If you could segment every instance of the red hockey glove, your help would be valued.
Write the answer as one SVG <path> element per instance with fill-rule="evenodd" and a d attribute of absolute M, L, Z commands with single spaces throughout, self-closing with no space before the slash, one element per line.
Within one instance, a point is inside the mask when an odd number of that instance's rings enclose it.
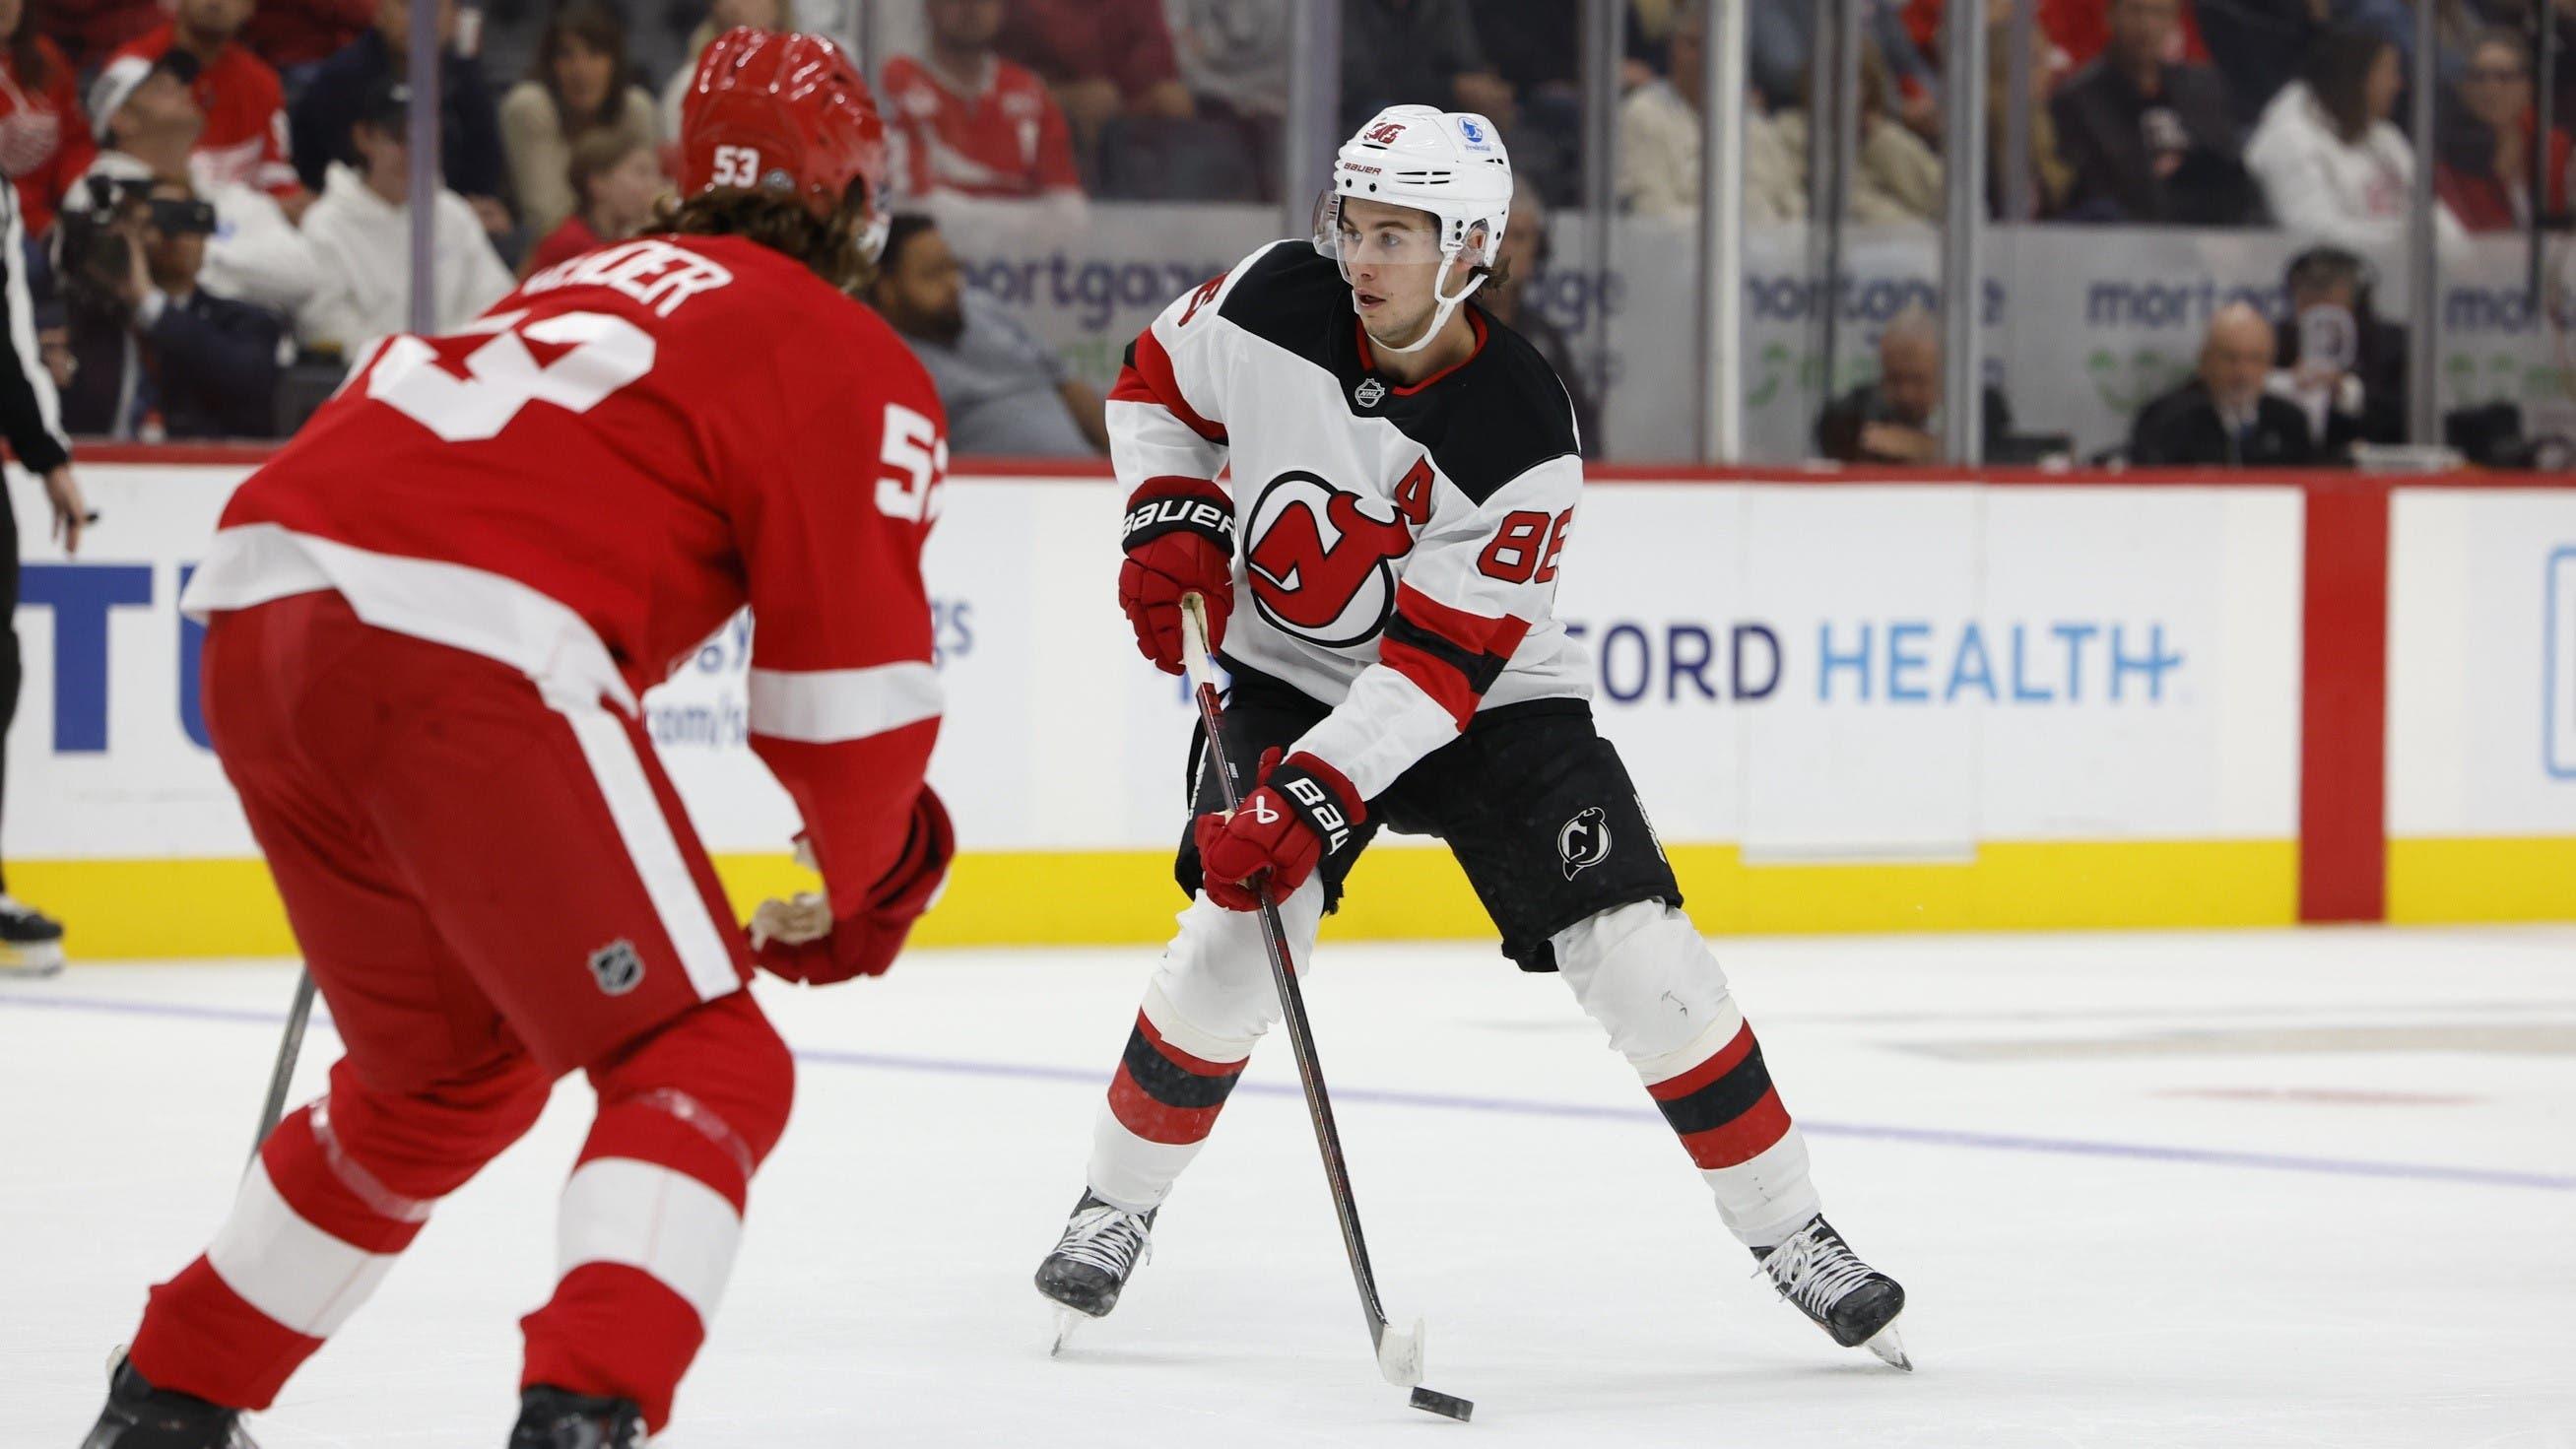
<path fill-rule="evenodd" d="M 1192 833 L 1201 858 L 1203 890 L 1222 908 L 1241 911 L 1256 910 L 1261 900 L 1246 884 L 1254 874 L 1267 870 L 1263 892 L 1271 904 L 1281 903 L 1303 883 L 1324 855 L 1341 846 L 1365 819 L 1365 808 L 1351 784 L 1335 767 L 1305 752 L 1283 760 L 1275 747 L 1263 755 L 1258 786 L 1231 815 L 1216 811 L 1196 817 Z"/>
<path fill-rule="evenodd" d="M 916 799 L 903 848 L 893 866 L 870 890 L 869 903 L 854 915 L 835 921 L 828 933 L 798 942 L 775 936 L 754 940 L 754 959 L 758 965 L 787 980 L 816 985 L 882 974 L 892 965 L 914 922 L 936 898 L 955 850 L 954 829 L 939 797 L 925 784 Z"/>
<path fill-rule="evenodd" d="M 1140 651 L 1167 674 L 1184 673 L 1180 601 L 1185 593 L 1198 592 L 1205 601 L 1210 648 L 1221 645 L 1233 601 L 1231 568 L 1237 534 L 1232 500 L 1214 482 L 1178 477 L 1157 477 L 1140 486 L 1129 498 L 1124 524 L 1125 559 L 1119 578 L 1119 600 L 1133 627 Z"/>

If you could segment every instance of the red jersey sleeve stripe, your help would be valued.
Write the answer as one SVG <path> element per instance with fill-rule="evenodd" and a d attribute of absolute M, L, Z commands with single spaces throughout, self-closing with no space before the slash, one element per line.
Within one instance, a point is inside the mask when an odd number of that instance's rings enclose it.
<path fill-rule="evenodd" d="M 1482 695 L 1454 662 L 1409 643 L 1390 632 L 1381 642 L 1380 661 L 1408 679 L 1451 716 L 1461 731 L 1465 731 L 1475 714 Z"/>
<path fill-rule="evenodd" d="M 1446 639 L 1470 653 L 1495 655 L 1507 661 L 1529 629 L 1528 621 L 1512 616 L 1485 616 L 1436 601 L 1407 583 L 1398 582 L 1395 612 L 1427 632 Z"/>
<path fill-rule="evenodd" d="M 1149 326 L 1130 346 L 1125 364 L 1110 395 L 1112 400 L 1154 403 L 1162 407 L 1205 440 L 1221 444 L 1227 441 L 1226 429 L 1198 413 L 1186 400 L 1177 382 L 1169 354 Z"/>

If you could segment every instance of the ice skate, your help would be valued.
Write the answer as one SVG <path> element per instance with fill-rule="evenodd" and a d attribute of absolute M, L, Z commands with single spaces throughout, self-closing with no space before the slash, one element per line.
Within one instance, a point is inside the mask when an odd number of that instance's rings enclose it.
<path fill-rule="evenodd" d="M 1137 1266 L 1150 1255 L 1150 1234 L 1155 1212 L 1133 1213 L 1103 1202 L 1086 1189 L 1057 1244 L 1038 1269 L 1035 1281 L 1040 1292 L 1060 1305 L 1052 1353 L 1060 1353 L 1076 1327 L 1085 1319 L 1106 1316 L 1114 1307 L 1125 1284 Z"/>
<path fill-rule="evenodd" d="M 540 1384 L 523 1391 L 521 1414 L 508 1440 L 508 1449 L 642 1449 L 646 1442 L 640 1408 L 630 1400 L 583 1396 Z"/>
<path fill-rule="evenodd" d="M 60 973 L 64 964 L 62 945 L 64 930 L 60 923 L 6 894 L 0 894 L 0 976 L 47 977 Z"/>
<path fill-rule="evenodd" d="M 82 1442 L 82 1449 L 258 1449 L 239 1424 L 240 1412 L 174 1391 L 156 1388 L 132 1367 L 121 1348 L 111 1360 L 109 1396 L 95 1427 Z"/>
<path fill-rule="evenodd" d="M 1762 1271 L 1784 1299 L 1798 1308 L 1844 1347 L 1862 1346 L 1891 1366 L 1911 1372 L 1912 1366 L 1894 1325 L 1905 1305 L 1904 1289 L 1892 1279 L 1861 1261 L 1822 1216 L 1816 1217 L 1775 1248 L 1754 1250 Z"/>

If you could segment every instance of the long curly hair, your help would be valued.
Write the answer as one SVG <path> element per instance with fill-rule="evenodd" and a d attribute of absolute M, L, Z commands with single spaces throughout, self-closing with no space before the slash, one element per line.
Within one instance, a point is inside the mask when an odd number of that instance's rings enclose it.
<path fill-rule="evenodd" d="M 832 286 L 856 297 L 876 278 L 876 262 L 864 253 L 865 214 L 862 186 L 854 183 L 841 208 L 826 220 L 816 218 L 797 201 L 741 189 L 718 189 L 684 199 L 663 201 L 663 230 L 679 234 L 743 237 L 799 261 Z"/>

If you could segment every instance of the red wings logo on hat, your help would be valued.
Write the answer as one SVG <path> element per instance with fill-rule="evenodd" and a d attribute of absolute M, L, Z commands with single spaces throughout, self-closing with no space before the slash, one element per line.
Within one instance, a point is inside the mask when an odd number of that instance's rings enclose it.
<path fill-rule="evenodd" d="M 1364 133 L 1365 139 L 1384 145 L 1391 145 L 1400 135 L 1403 129 L 1400 123 L 1388 122 L 1370 128 Z"/>

